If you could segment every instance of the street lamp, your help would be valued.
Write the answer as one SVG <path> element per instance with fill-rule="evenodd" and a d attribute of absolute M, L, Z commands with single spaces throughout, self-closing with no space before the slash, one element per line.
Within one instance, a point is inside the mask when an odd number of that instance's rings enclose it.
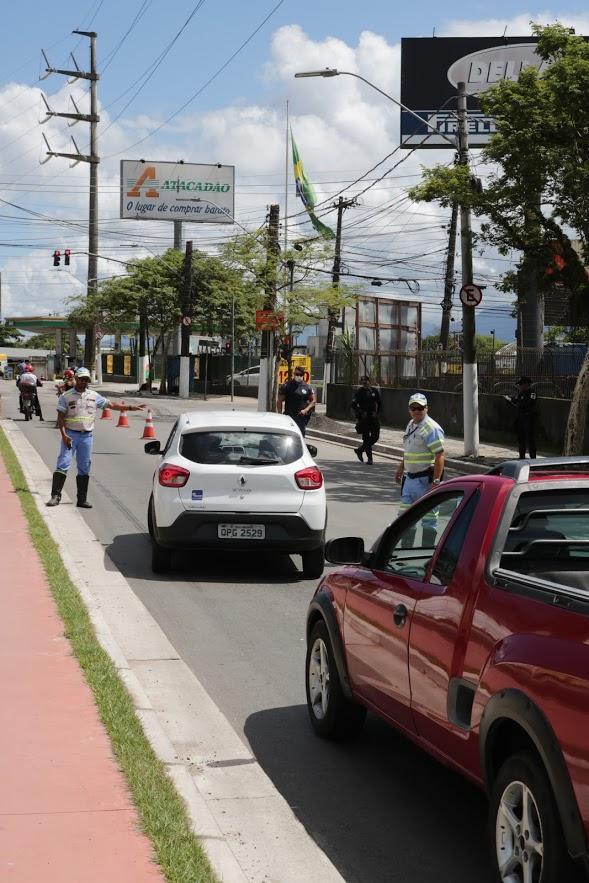
<path fill-rule="evenodd" d="M 294 78 L 323 77 L 333 77 L 341 75 L 345 75 L 354 77 L 360 80 L 375 90 L 402 109 L 417 119 L 422 124 L 446 140 L 454 149 L 458 148 L 458 140 L 447 136 L 438 129 L 409 108 L 370 81 L 360 75 L 353 72 L 346 71 L 342 71 L 332 68 L 325 68 L 324 70 L 299 72 L 294 74 Z"/>
<path fill-rule="evenodd" d="M 475 344 L 475 319 L 473 306 L 463 304 L 463 341 L 464 347 L 463 370 L 463 401 L 464 447 L 466 456 L 477 456 L 479 443 L 478 396 L 478 383 Z M 458 83 L 458 138 L 449 137 L 409 108 L 361 75 L 348 71 L 340 71 L 334 68 L 326 68 L 321 70 L 299 72 L 294 74 L 295 78 L 320 77 L 326 78 L 344 75 L 355 77 L 385 97 L 449 143 L 457 152 L 459 164 L 468 166 L 468 136 L 466 87 L 464 82 Z M 461 205 L 462 286 L 473 284 L 472 255 L 472 241 L 470 215 L 470 208 L 466 205 Z"/>

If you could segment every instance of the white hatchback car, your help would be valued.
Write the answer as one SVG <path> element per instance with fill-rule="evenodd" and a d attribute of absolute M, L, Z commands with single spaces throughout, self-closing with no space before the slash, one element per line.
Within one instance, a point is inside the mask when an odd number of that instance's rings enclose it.
<path fill-rule="evenodd" d="M 158 574 L 171 569 L 173 549 L 215 550 L 268 550 L 301 554 L 304 577 L 317 579 L 324 570 L 324 549 L 327 512 L 323 476 L 313 459 L 316 449 L 306 444 L 292 418 L 280 414 L 225 410 L 184 413 L 178 418 L 162 451 L 159 441 L 146 442 L 146 453 L 161 455 L 161 461 L 155 471 L 148 511 L 148 526 L 152 541 L 152 570 Z"/>
<path fill-rule="evenodd" d="M 226 378 L 226 383 L 229 387 L 232 376 L 234 381 L 234 386 L 258 387 L 260 378 L 260 365 L 258 365 L 253 367 L 243 370 L 232 375 L 230 373 Z"/>

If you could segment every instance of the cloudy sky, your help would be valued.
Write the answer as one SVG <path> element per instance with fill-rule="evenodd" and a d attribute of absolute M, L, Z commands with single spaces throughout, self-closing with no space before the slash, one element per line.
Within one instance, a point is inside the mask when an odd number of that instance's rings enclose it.
<path fill-rule="evenodd" d="M 86 256 L 74 254 L 70 268 L 52 269 L 53 249 L 87 250 L 88 166 L 56 158 L 45 164 L 43 132 L 54 150 L 71 151 L 71 133 L 83 153 L 88 146 L 87 124 L 68 129 L 65 120 L 45 118 L 41 89 L 53 110 L 72 111 L 71 95 L 82 112 L 88 108 L 87 85 L 55 75 L 43 80 L 42 47 L 54 67 L 72 68 L 71 51 L 81 69 L 88 67 L 88 39 L 70 34 L 74 28 L 98 32 L 100 189 L 100 251 L 99 276 L 104 277 L 122 271 L 125 258 L 162 251 L 172 243 L 172 224 L 119 220 L 119 165 L 121 158 L 226 163 L 236 166 L 236 219 L 249 230 L 263 225 L 268 205 L 277 201 L 285 209 L 285 108 L 288 100 L 291 123 L 306 169 L 326 207 L 346 187 L 345 196 L 359 195 L 358 204 L 344 215 L 343 273 L 417 280 L 428 331 L 438 324 L 445 258 L 447 212 L 410 202 L 405 191 L 419 179 L 419 165 L 452 161 L 452 151 L 399 151 L 399 116 L 395 105 L 353 78 L 294 80 L 295 71 L 331 67 L 355 71 L 399 99 L 400 37 L 437 36 L 529 35 L 529 20 L 545 23 L 557 19 L 589 34 L 589 18 L 581 4 L 553 3 L 549 9 L 532 9 L 516 1 L 496 0 L 490 20 L 488 3 L 472 2 L 464 19 L 464 5 L 450 0 L 443 7 L 430 1 L 394 6 L 384 0 L 366 0 L 362 3 L 301 0 L 178 0 L 164 5 L 160 0 L 88 1 L 56 0 L 51 4 L 22 0 L 11 8 L 10 29 L 4 31 L 0 86 L 0 270 L 2 274 L 2 315 L 60 314 L 70 296 L 85 289 Z M 512 337 L 509 302 L 492 285 L 510 264 L 490 252 L 476 257 L 476 280 L 488 285 L 477 319 L 480 331 L 496 329 L 498 337 Z M 225 227 L 186 225 L 185 233 L 200 248 L 211 249 L 231 232 Z M 289 237 L 313 235 L 296 201 L 289 167 L 288 206 Z M 373 288 L 367 279 L 367 293 L 407 296 L 409 287 L 399 282 Z M 322 219 L 334 225 L 333 212 Z"/>

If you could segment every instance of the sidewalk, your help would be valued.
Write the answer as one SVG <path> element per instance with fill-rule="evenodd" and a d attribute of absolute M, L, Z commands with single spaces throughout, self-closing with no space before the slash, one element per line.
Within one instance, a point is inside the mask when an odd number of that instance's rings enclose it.
<path fill-rule="evenodd" d="M 139 830 L 138 818 L 94 705 L 93 696 L 72 653 L 28 530 L 28 526 L 3 462 L 0 457 L 0 555 L 3 577 L 0 587 L 0 676 L 2 706 L 0 743 L 0 879 L 17 883 L 103 883 L 108 880 L 129 883 L 163 883 L 163 876 L 152 860 L 151 844 Z"/>
<path fill-rule="evenodd" d="M 103 394 L 131 401 L 143 401 L 155 416 L 166 417 L 176 416 L 186 410 L 208 410 L 234 408 L 250 410 L 258 409 L 256 398 L 235 396 L 233 405 L 229 396 L 215 396 L 205 399 L 195 395 L 187 401 L 174 396 L 138 396 L 133 385 L 115 384 L 104 384 L 99 388 Z M 480 442 L 478 458 L 464 457 L 464 439 L 445 436 L 446 465 L 450 470 L 465 473 L 480 473 L 505 460 L 515 459 L 519 456 L 516 448 L 495 444 Z M 347 446 L 356 447 L 362 442 L 355 432 L 353 421 L 335 420 L 326 416 L 325 405 L 319 404 L 307 430 L 308 439 L 331 441 Z M 399 459 L 403 451 L 403 429 L 382 427 L 379 443 L 374 447 L 375 453 Z M 548 455 L 539 452 L 540 457 Z"/>

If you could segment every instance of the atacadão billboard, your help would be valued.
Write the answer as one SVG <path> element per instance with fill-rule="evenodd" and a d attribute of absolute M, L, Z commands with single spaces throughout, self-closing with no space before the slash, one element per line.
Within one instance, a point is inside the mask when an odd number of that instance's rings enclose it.
<path fill-rule="evenodd" d="M 470 147 L 481 147 L 488 143 L 495 130 L 495 120 L 483 113 L 476 96 L 502 80 L 517 80 L 522 68 L 532 66 L 542 71 L 547 64 L 535 53 L 537 39 L 533 37 L 435 37 L 431 38 L 403 38 L 401 42 L 401 102 L 443 134 L 437 135 L 406 111 L 401 110 L 401 146 L 406 147 L 440 148 L 451 149 L 446 139 L 457 136 L 458 128 L 456 95 L 459 81 L 466 84 L 468 115 L 469 143 Z"/>
<path fill-rule="evenodd" d="M 120 217 L 137 220 L 180 221 L 203 223 L 234 223 L 235 167 L 221 164 L 202 164 L 140 160 L 121 160 L 121 206 Z"/>

